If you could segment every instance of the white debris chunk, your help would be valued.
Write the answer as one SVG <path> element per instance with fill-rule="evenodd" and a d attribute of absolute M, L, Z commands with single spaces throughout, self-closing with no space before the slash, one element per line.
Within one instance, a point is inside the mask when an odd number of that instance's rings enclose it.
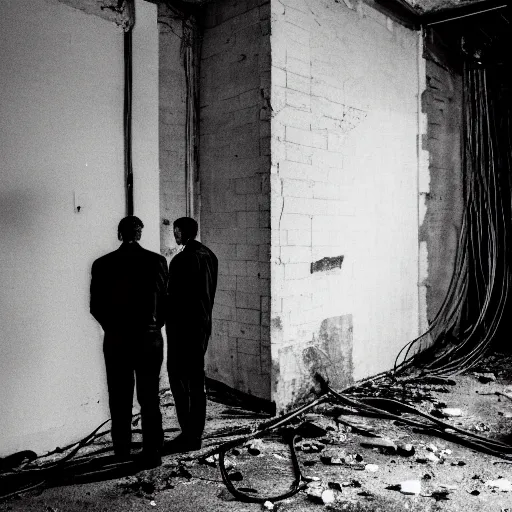
<path fill-rule="evenodd" d="M 325 505 L 334 503 L 336 501 L 336 497 L 334 491 L 330 489 L 328 489 L 323 491 L 321 497 L 324 504 Z"/>
<path fill-rule="evenodd" d="M 440 409 L 441 414 L 446 417 L 459 417 L 463 415 L 461 409 L 459 408 L 442 408 L 444 409 Z"/>
<path fill-rule="evenodd" d="M 400 483 L 400 492 L 404 494 L 411 495 L 417 495 L 421 493 L 421 482 L 418 480 L 408 480 Z"/>
<path fill-rule="evenodd" d="M 496 480 L 485 481 L 485 485 L 491 488 L 491 489 L 495 489 L 503 492 L 507 492 L 512 491 L 512 481 L 511 483 L 508 479 L 500 478 Z"/>
<path fill-rule="evenodd" d="M 428 444 L 426 447 L 427 450 L 434 453 L 438 451 L 437 447 L 433 444 Z"/>
<path fill-rule="evenodd" d="M 378 471 L 379 467 L 378 465 L 374 464 L 366 464 L 365 466 L 365 470 L 370 472 L 374 472 Z"/>
<path fill-rule="evenodd" d="M 264 511 L 265 510 L 272 510 L 274 509 L 274 505 L 273 503 L 269 501 L 265 501 L 263 504 Z"/>
<path fill-rule="evenodd" d="M 435 463 L 439 462 L 440 459 L 434 453 L 428 452 L 430 453 L 427 453 L 425 458 L 429 461 Z"/>

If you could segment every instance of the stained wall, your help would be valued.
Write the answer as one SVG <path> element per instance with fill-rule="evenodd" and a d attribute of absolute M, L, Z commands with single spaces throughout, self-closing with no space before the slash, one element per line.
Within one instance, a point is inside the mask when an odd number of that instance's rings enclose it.
<path fill-rule="evenodd" d="M 0 456 L 25 448 L 41 452 L 78 440 L 108 418 L 107 399 L 102 353 L 102 331 L 89 314 L 90 267 L 95 258 L 117 247 L 117 223 L 125 214 L 123 147 L 123 32 L 114 24 L 60 3 L 41 0 L 8 0 L 0 3 L 0 34 L 2 50 L 0 54 L 0 153 L 0 240 L 1 307 L 0 376 L 1 429 Z M 137 0 L 138 23 L 134 35 L 134 77 L 133 144 L 135 211 L 146 224 L 141 243 L 152 250 L 159 250 L 158 173 L 158 107 L 156 6 Z"/>
<path fill-rule="evenodd" d="M 271 318 L 272 396 L 280 408 L 308 396 L 316 370 L 329 378 L 335 387 L 342 388 L 355 380 L 391 368 L 401 347 L 417 336 L 419 327 L 418 272 L 418 136 L 420 83 L 418 75 L 421 58 L 418 35 L 361 2 L 334 2 L 326 0 L 284 0 L 272 3 L 272 78 L 271 101 L 272 112 L 271 221 Z"/>

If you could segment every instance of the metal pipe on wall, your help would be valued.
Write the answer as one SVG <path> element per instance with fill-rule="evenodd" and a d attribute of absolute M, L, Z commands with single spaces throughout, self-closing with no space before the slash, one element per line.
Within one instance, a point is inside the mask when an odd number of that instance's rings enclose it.
<path fill-rule="evenodd" d="M 124 118 L 123 122 L 124 134 L 124 156 L 125 178 L 126 204 L 126 215 L 134 215 L 133 171 L 132 154 L 132 66 L 133 62 L 132 53 L 132 31 L 131 28 L 124 33 Z"/>

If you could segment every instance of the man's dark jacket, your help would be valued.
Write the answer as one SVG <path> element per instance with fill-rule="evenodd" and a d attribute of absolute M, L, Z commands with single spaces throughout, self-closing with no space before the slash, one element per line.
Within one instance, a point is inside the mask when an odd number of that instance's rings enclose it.
<path fill-rule="evenodd" d="M 99 258 L 93 263 L 92 270 L 90 305 L 90 312 L 100 324 L 105 332 L 158 332 L 164 324 L 165 318 L 165 306 L 167 275 L 167 263 L 164 257 L 156 253 L 143 248 L 139 244 L 135 243 L 123 243 L 118 249 Z"/>
<path fill-rule="evenodd" d="M 208 336 L 211 334 L 212 318 L 212 312 L 217 284 L 218 268 L 218 260 L 214 253 L 204 245 L 193 239 L 187 243 L 182 251 L 171 260 L 169 268 L 169 295 L 168 299 L 169 307 L 167 318 L 167 329 L 171 332 L 184 333 L 191 329 L 195 331 L 200 330 Z"/>

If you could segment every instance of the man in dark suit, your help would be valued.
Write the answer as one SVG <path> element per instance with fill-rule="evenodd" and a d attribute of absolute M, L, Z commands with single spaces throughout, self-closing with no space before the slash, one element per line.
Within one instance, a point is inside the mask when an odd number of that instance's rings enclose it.
<path fill-rule="evenodd" d="M 161 366 L 163 361 L 163 340 L 161 330 L 164 324 L 167 275 L 167 262 L 163 256 L 145 249 L 139 245 L 143 224 L 141 220 L 133 215 L 121 220 L 118 227 L 118 239 L 123 242 L 118 249 L 99 258 L 93 263 L 91 284 L 90 310 L 105 332 L 103 348 L 105 361 L 112 427 L 111 433 L 115 455 L 121 460 L 129 460 L 132 434 L 131 429 L 134 383 L 136 377 L 137 399 L 140 405 L 143 441 L 143 450 L 136 460 L 145 467 L 155 467 L 161 464 L 161 451 L 164 437 L 159 399 L 159 383 Z"/>
<path fill-rule="evenodd" d="M 204 358 L 212 328 L 212 312 L 217 284 L 218 260 L 212 251 L 196 240 L 198 225 L 193 218 L 183 217 L 176 220 L 173 226 L 176 243 L 184 248 L 169 262 L 168 309 L 166 317 L 166 328 L 168 348 L 167 364 L 170 386 L 175 402 L 175 407 L 182 434 L 170 442 L 170 452 L 180 452 L 201 449 L 201 437 L 204 429 L 206 416 L 206 404 Z"/>

